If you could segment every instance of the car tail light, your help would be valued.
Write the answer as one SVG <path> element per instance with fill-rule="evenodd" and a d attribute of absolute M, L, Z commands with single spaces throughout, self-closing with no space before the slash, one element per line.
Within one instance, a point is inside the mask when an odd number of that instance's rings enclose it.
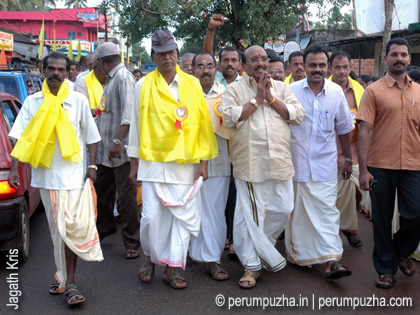
<path fill-rule="evenodd" d="M 8 174 L 10 172 L 0 172 L 0 199 L 7 199 L 17 197 L 18 194 L 16 189 L 10 186 L 7 180 Z"/>

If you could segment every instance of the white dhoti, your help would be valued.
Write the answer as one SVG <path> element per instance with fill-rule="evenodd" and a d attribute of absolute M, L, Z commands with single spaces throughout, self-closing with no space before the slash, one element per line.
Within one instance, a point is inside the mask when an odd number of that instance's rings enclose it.
<path fill-rule="evenodd" d="M 302 182 L 293 182 L 295 197 L 294 204 L 295 206 L 290 218 L 289 224 L 286 229 L 285 239 L 287 256 L 288 260 L 301 266 L 309 266 L 315 264 L 319 264 L 340 259 L 343 251 L 342 242 L 339 236 L 340 218 L 340 213 L 335 205 L 337 197 L 337 180 L 325 182 L 312 182 L 311 179 L 308 183 Z"/>
<path fill-rule="evenodd" d="M 246 270 L 260 270 L 262 267 L 271 271 L 277 271 L 283 268 L 286 264 L 286 260 L 278 251 L 275 247 L 276 239 L 284 229 L 288 222 L 290 213 L 293 208 L 293 192 L 292 179 L 283 181 L 271 179 L 258 183 L 250 183 L 239 179 L 235 179 L 237 191 L 237 197 L 235 211 L 233 233 L 236 253 Z"/>
<path fill-rule="evenodd" d="M 358 227 L 357 209 L 356 198 L 356 189 L 359 189 L 363 197 L 364 192 L 360 190 L 359 185 L 359 165 L 353 165 L 352 170 L 352 174 L 348 180 L 344 180 L 342 177 L 342 167 L 338 167 L 337 192 L 337 197 L 336 206 L 340 212 L 340 229 L 349 232 L 353 233 L 357 233 Z"/>
<path fill-rule="evenodd" d="M 201 200 L 201 224 L 200 233 L 197 238 L 191 241 L 190 246 L 190 256 L 194 261 L 209 262 L 220 262 L 220 257 L 224 249 L 226 237 L 226 232 L 227 228 L 226 224 L 225 211 L 228 196 L 230 176 L 222 176 L 220 177 L 211 177 L 206 180 L 200 190 Z"/>
<path fill-rule="evenodd" d="M 203 183 L 201 178 L 193 185 L 174 184 L 143 182 L 142 186 L 143 202 L 143 209 L 140 227 L 140 233 L 141 245 L 145 254 L 150 256 L 152 262 L 156 264 L 165 266 L 185 268 L 188 247 L 190 240 L 198 237 L 200 231 L 201 215 L 201 210 L 200 189 Z"/>
<path fill-rule="evenodd" d="M 96 227 L 96 195 L 90 180 L 87 180 L 83 189 L 67 190 L 52 190 L 40 189 L 41 196 L 45 210 L 54 247 L 54 254 L 57 271 L 55 277 L 60 284 L 59 291 L 63 293 L 67 277 L 65 249 L 65 245 L 81 258 L 87 261 L 102 261 L 103 257 L 99 241 L 99 237 Z"/>

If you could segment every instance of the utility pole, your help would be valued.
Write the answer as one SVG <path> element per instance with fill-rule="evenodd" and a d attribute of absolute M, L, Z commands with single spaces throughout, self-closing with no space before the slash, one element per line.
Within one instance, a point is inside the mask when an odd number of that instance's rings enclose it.
<path fill-rule="evenodd" d="M 106 3 L 103 7 L 103 11 L 105 20 L 105 42 L 108 42 L 107 24 L 107 8 Z"/>
<path fill-rule="evenodd" d="M 391 39 L 392 21 L 394 2 L 396 0 L 384 0 L 385 8 L 385 19 L 384 30 L 382 48 L 381 59 L 380 76 L 384 76 L 383 75 L 386 69 L 386 65 L 384 59 L 385 53 L 386 55 L 386 46 L 390 39 Z"/>

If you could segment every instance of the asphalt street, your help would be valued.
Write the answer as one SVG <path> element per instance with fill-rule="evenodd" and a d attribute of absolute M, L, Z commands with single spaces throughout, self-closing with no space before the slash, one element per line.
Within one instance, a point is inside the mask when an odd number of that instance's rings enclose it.
<path fill-rule="evenodd" d="M 30 219 L 30 252 L 28 261 L 14 270 L 7 269 L 10 257 L 0 252 L 0 314 L 149 314 L 198 314 L 202 315 L 219 313 L 252 314 L 272 313 L 291 314 L 314 314 L 318 313 L 335 314 L 420 314 L 420 264 L 416 263 L 419 272 L 410 278 L 398 272 L 395 286 L 389 290 L 376 288 L 374 282 L 377 276 L 371 258 L 373 247 L 371 222 L 359 213 L 359 233 L 364 243 L 362 248 L 353 248 L 349 246 L 346 239 L 342 236 L 344 244 L 343 264 L 349 267 L 354 273 L 351 277 L 334 280 L 324 280 L 324 265 L 317 265 L 312 268 L 300 268 L 289 263 L 284 269 L 276 273 L 263 272 L 254 289 L 246 290 L 239 288 L 238 282 L 243 273 L 243 268 L 239 261 L 230 259 L 225 251 L 222 257 L 222 265 L 229 273 L 231 279 L 221 282 L 214 281 L 206 272 L 206 265 L 189 261 L 186 270 L 181 272 L 188 282 L 188 288 L 181 290 L 175 290 L 162 282 L 163 267 L 157 267 L 155 278 L 151 283 L 145 284 L 140 281 L 137 275 L 141 259 L 126 260 L 120 232 L 101 241 L 105 260 L 101 262 L 86 262 L 79 259 L 76 271 L 76 282 L 86 299 L 86 303 L 69 309 L 65 301 L 64 295 L 50 295 L 47 289 L 54 281 L 55 269 L 52 244 L 45 215 L 42 209 L 38 209 Z M 19 296 L 18 309 L 8 306 L 10 295 L 18 294 L 10 289 L 7 279 L 11 273 L 17 273 Z M 411 306 L 390 306 L 391 303 L 403 303 L 402 298 L 411 298 Z M 285 256 L 284 242 L 280 241 L 276 244 L 281 253 Z M 336 306 L 326 306 L 334 302 Z M 337 306 L 346 302 L 347 306 Z M 357 304 L 365 304 L 365 306 L 353 306 Z M 272 305 L 263 307 L 263 303 Z M 382 303 L 386 306 L 377 306 Z"/>

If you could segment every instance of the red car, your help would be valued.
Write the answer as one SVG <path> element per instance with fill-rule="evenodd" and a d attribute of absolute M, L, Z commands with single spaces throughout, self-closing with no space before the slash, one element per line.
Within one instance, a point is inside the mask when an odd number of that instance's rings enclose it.
<path fill-rule="evenodd" d="M 21 163 L 19 167 L 20 184 L 18 189 L 10 187 L 7 180 L 12 163 L 10 154 L 16 141 L 11 140 L 8 135 L 22 105 L 17 98 L 7 93 L 0 93 L 0 113 L 2 117 L 0 120 L 0 251 L 8 251 L 12 249 L 18 249 L 19 253 L 19 258 L 21 262 L 26 261 L 29 253 L 29 218 L 40 203 L 40 196 L 39 189 L 30 186 L 31 180 L 31 167 L 25 163 Z M 17 254 L 14 250 L 13 254 Z"/>

